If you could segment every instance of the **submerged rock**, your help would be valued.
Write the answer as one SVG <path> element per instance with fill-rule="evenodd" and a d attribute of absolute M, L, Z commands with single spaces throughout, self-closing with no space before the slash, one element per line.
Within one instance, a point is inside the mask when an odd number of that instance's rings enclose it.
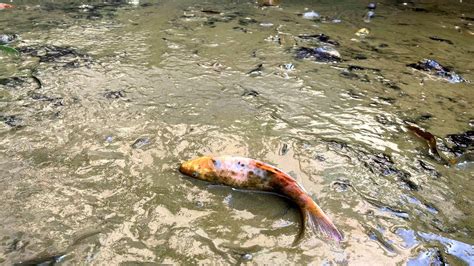
<path fill-rule="evenodd" d="M 14 34 L 10 35 L 11 34 L 0 34 L 0 45 L 7 44 L 8 44 L 18 39 L 18 35 Z"/>
<path fill-rule="evenodd" d="M 298 59 L 310 58 L 316 60 L 314 61 L 323 62 L 339 62 L 341 61 L 341 57 L 338 51 L 331 47 L 327 46 L 320 46 L 322 47 L 312 48 L 302 47 L 297 50 L 296 57 Z"/>
<path fill-rule="evenodd" d="M 305 40 L 314 40 L 316 41 L 325 43 L 330 44 L 335 46 L 339 46 L 339 44 L 337 41 L 333 40 L 328 36 L 322 33 L 320 34 L 313 34 L 309 35 L 305 34 L 301 35 L 298 35 L 298 38 Z"/>
<path fill-rule="evenodd" d="M 142 148 L 147 145 L 151 144 L 151 140 L 147 137 L 141 137 L 143 138 L 139 138 L 130 146 L 134 149 L 138 149 Z"/>
<path fill-rule="evenodd" d="M 80 52 L 76 49 L 72 47 L 66 46 L 44 45 L 46 46 L 38 46 L 34 47 L 32 46 L 17 48 L 23 54 L 24 54 L 39 58 L 39 62 L 46 63 L 62 63 L 66 67 L 78 67 L 82 63 L 91 61 L 90 56 L 84 53 Z"/>
<path fill-rule="evenodd" d="M 370 2 L 367 6 L 368 9 L 375 10 L 377 5 L 375 2 Z"/>
<path fill-rule="evenodd" d="M 23 121 L 21 118 L 15 115 L 8 115 L 6 116 L 0 115 L 0 120 L 2 121 L 7 125 L 13 128 L 20 128 L 24 126 Z"/>
<path fill-rule="evenodd" d="M 117 91 L 109 91 L 105 92 L 103 96 L 108 99 L 117 99 L 125 97 L 125 92 L 123 90 L 119 90 Z"/>
<path fill-rule="evenodd" d="M 407 66 L 424 72 L 432 76 L 438 77 L 443 79 L 451 83 L 456 83 L 467 82 L 461 76 L 457 74 L 453 71 L 451 71 L 436 61 L 431 59 L 425 59 L 416 63 L 408 64 Z"/>
<path fill-rule="evenodd" d="M 462 133 L 456 134 L 451 134 L 446 136 L 447 140 L 453 145 L 450 149 L 455 155 L 459 156 L 466 152 L 467 151 L 472 150 L 474 153 L 474 130 L 470 130 Z"/>

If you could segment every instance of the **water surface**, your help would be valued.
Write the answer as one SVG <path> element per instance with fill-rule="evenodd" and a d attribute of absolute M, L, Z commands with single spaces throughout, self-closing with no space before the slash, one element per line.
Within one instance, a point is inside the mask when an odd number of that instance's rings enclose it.
<path fill-rule="evenodd" d="M 35 258 L 51 258 L 65 264 L 199 263 L 314 264 L 435 264 L 472 265 L 474 261 L 474 190 L 472 156 L 456 165 L 446 165 L 429 155 L 427 144 L 406 130 L 404 121 L 413 122 L 437 136 L 442 155 L 452 158 L 458 157 L 446 148 L 453 145 L 446 136 L 473 130 L 474 98 L 472 82 L 452 84 L 406 66 L 426 58 L 435 59 L 470 81 L 474 80 L 473 31 L 474 6 L 471 2 L 417 1 L 405 4 L 401 1 L 378 1 L 375 18 L 365 23 L 366 1 L 287 1 L 279 7 L 260 8 L 252 1 L 169 1 L 131 2 L 15 1 L 16 9 L 0 11 L 0 33 L 18 34 L 21 39 L 10 45 L 21 51 L 21 57 L 0 56 L 0 191 L 0 261 L 9 264 Z M 272 195 L 240 192 L 191 179 L 176 172 L 180 161 L 207 154 L 247 156 L 271 163 L 295 177 L 334 221 L 346 239 L 339 245 L 309 233 L 298 246 L 291 246 L 300 226 L 298 211 L 292 204 Z M 314 40 L 304 40 L 298 35 L 323 33 L 339 43 L 340 63 L 321 63 L 295 58 L 296 48 L 328 45 Z M 305 20 L 300 13 L 313 10 L 324 16 L 322 21 Z M 360 28 L 367 28 L 370 34 L 364 37 L 354 35 Z M 443 38 L 451 42 L 433 40 L 429 37 Z M 281 66 L 292 63 L 294 70 Z M 465 154 L 472 152 L 472 141 Z"/>

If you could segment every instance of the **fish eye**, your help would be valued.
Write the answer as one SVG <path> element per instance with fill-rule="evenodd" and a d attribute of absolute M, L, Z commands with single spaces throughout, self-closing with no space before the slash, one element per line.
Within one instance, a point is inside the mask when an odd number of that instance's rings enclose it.
<path fill-rule="evenodd" d="M 192 174 L 193 177 L 195 178 L 199 177 L 199 173 L 196 171 L 195 170 Z"/>

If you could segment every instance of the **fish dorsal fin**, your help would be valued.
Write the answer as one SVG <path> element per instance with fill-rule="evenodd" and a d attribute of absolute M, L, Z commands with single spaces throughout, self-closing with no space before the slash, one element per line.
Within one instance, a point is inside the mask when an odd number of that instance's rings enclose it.
<path fill-rule="evenodd" d="M 256 161 L 255 166 L 266 171 L 279 176 L 279 177 L 284 178 L 290 181 L 295 183 L 300 189 L 306 193 L 308 193 L 307 192 L 304 188 L 301 183 L 300 183 L 294 178 L 293 177 L 277 168 L 265 163 L 258 161 Z"/>

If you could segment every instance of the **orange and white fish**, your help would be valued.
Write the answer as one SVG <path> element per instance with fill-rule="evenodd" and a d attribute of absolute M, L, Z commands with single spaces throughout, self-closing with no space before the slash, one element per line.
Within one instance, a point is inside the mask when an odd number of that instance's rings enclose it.
<path fill-rule="evenodd" d="M 180 166 L 179 171 L 184 174 L 195 178 L 215 183 L 227 185 L 237 188 L 270 192 L 276 193 L 288 198 L 299 206 L 303 215 L 303 233 L 306 223 L 315 232 L 320 231 L 325 235 L 339 242 L 343 239 L 342 235 L 323 211 L 313 200 L 297 182 L 297 181 L 287 174 L 276 168 L 263 162 L 248 158 L 228 156 L 216 157 L 205 156 L 185 162 Z"/>
<path fill-rule="evenodd" d="M 3 9 L 12 8 L 15 6 L 8 4 L 4 3 L 0 3 L 0 10 Z"/>

